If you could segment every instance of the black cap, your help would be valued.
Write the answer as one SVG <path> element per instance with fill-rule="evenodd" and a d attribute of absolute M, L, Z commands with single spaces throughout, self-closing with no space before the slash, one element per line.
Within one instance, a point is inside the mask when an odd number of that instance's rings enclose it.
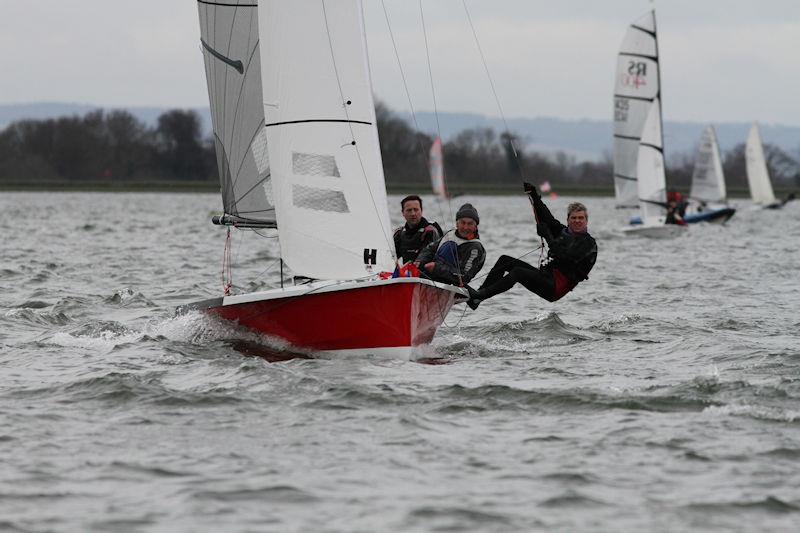
<path fill-rule="evenodd" d="M 463 218 L 470 218 L 474 220 L 478 225 L 480 221 L 478 213 L 475 207 L 474 207 L 469 203 L 464 203 L 458 210 L 456 214 L 456 220 Z"/>

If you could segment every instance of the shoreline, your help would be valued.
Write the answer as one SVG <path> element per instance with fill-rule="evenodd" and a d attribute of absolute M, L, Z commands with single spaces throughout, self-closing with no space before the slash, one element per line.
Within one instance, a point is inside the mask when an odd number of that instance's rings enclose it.
<path fill-rule="evenodd" d="M 101 183 L 88 181 L 80 182 L 0 182 L 0 192 L 101 192 L 120 193 L 139 192 L 184 193 L 219 193 L 220 187 L 217 182 L 181 181 L 135 182 Z M 484 194 L 489 195 L 513 195 L 520 192 L 520 186 L 516 184 L 500 185 L 474 184 L 462 184 L 450 186 L 454 198 L 464 195 Z M 564 185 L 558 187 L 557 195 L 565 196 L 614 197 L 614 186 L 592 185 Z M 404 185 L 387 185 L 387 194 L 429 194 L 429 183 L 415 183 Z M 745 187 L 728 187 L 728 198 L 744 199 L 749 198 L 749 190 Z M 777 186 L 773 189 L 777 198 L 782 198 L 799 187 L 784 186 Z M 678 188 L 682 194 L 688 195 L 688 191 Z"/>

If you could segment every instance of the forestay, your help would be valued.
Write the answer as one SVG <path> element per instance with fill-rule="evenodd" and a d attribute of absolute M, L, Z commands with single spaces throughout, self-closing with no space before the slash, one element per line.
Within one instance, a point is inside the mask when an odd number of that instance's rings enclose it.
<path fill-rule="evenodd" d="M 754 122 L 749 133 L 746 144 L 746 169 L 749 186 L 753 202 L 764 205 L 768 205 L 777 201 L 774 195 L 763 149 L 763 145 L 759 129 L 757 123 Z"/>
<path fill-rule="evenodd" d="M 617 206 L 634 206 L 638 204 L 637 195 L 637 160 L 643 128 L 654 99 L 660 96 L 660 87 L 655 12 L 651 11 L 634 22 L 628 29 L 622 43 L 618 57 L 615 82 L 614 105 L 614 177 Z"/>
<path fill-rule="evenodd" d="M 319 279 L 354 279 L 382 270 L 391 270 L 394 265 L 394 253 L 366 50 L 361 3 L 355 0 L 261 0 L 259 17 L 264 105 L 273 190 L 283 259 L 295 273 Z"/>
<path fill-rule="evenodd" d="M 721 159 L 717 140 L 713 126 L 707 126 L 704 131 L 701 138 L 692 178 L 692 182 L 690 194 L 692 198 L 706 202 L 717 203 L 724 203 L 726 199 L 726 189 Z"/>
<path fill-rule="evenodd" d="M 429 154 L 429 168 L 433 193 L 439 198 L 446 199 L 447 195 L 444 178 L 443 157 L 441 138 L 437 137 L 432 144 Z"/>
<path fill-rule="evenodd" d="M 657 97 L 651 106 L 646 119 L 639 144 L 637 161 L 638 191 L 642 213 L 642 220 L 645 225 L 659 224 L 663 222 L 663 209 L 662 205 L 666 203 L 666 184 L 664 163 L 660 105 L 660 101 Z"/>
<path fill-rule="evenodd" d="M 258 9 L 255 0 L 240 1 L 228 0 L 219 3 L 203 0 L 198 0 L 202 48 L 204 56 L 216 153 L 223 201 L 224 211 L 238 223 L 274 228 L 276 222 L 274 207 L 268 199 L 271 195 L 269 164 L 262 98 L 258 27 Z"/>

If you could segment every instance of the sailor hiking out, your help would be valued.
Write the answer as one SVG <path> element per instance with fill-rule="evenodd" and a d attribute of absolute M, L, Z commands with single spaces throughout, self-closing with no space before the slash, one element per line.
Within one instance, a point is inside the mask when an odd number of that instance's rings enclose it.
<path fill-rule="evenodd" d="M 518 282 L 530 291 L 551 302 L 558 300 L 569 292 L 580 282 L 586 279 L 595 262 L 597 254 L 597 244 L 588 232 L 588 213 L 586 207 L 578 202 L 570 204 L 567 211 L 567 226 L 557 221 L 544 203 L 533 185 L 526 182 L 524 188 L 532 204 L 537 221 L 537 232 L 548 244 L 548 262 L 539 268 L 507 255 L 501 256 L 492 268 L 482 285 L 477 291 L 467 286 L 471 298 L 466 302 L 472 309 L 476 309 L 480 302 L 508 290 Z"/>
<path fill-rule="evenodd" d="M 479 216 L 477 211 L 471 204 L 467 203 L 460 207 L 456 214 L 456 228 L 447 232 L 442 238 L 430 244 L 421 251 L 415 262 L 432 280 L 459 286 L 463 286 L 471 280 L 481 269 L 485 260 L 485 250 L 480 240 L 478 232 Z"/>

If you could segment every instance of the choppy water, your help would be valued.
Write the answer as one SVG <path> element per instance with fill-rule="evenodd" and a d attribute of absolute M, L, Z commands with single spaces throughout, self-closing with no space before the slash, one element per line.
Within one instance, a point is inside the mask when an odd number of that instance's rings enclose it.
<path fill-rule="evenodd" d="M 475 314 L 454 307 L 429 352 L 447 365 L 363 358 L 344 360 L 295 359 L 270 363 L 282 354 L 256 335 L 195 315 L 173 318 L 175 305 L 218 295 L 224 232 L 207 222 L 220 203 L 216 195 L 0 193 L 2 247 L 0 324 L 0 531 L 564 531 L 795 530 L 800 518 L 800 204 L 775 212 L 751 210 L 745 202 L 727 227 L 695 226 L 682 238 L 664 242 L 626 238 L 616 233 L 629 213 L 614 210 L 611 199 L 588 199 L 590 226 L 601 252 L 590 280 L 553 305 L 518 288 L 483 304 Z M 520 256 L 534 247 L 531 215 L 525 198 L 467 197 L 479 208 L 490 265 L 502 252 Z M 246 290 L 263 288 L 276 279 L 275 244 L 249 234 L 236 237 L 234 282 Z M 552 203 L 559 214 L 569 199 Z M 432 203 L 425 213 L 440 219 Z"/>

